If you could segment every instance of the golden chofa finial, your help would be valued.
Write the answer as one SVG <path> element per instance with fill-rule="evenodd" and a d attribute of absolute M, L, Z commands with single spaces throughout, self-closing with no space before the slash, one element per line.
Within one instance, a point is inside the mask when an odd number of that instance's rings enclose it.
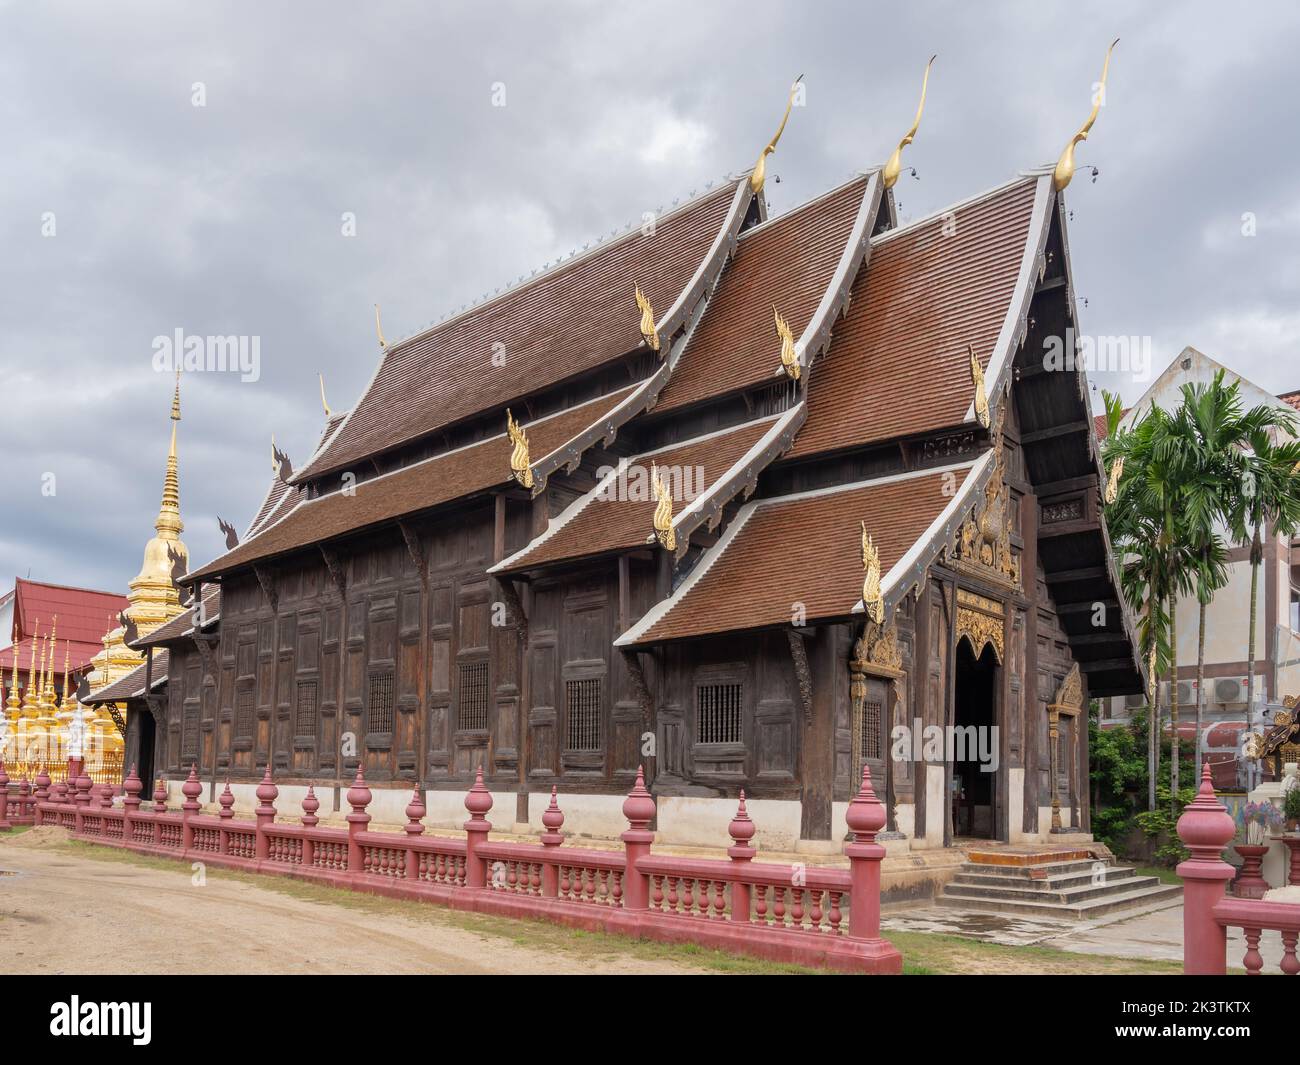
<path fill-rule="evenodd" d="M 327 420 L 332 417 L 332 413 L 327 401 L 323 377 L 323 373 L 318 372 L 318 376 L 320 391 L 320 396 L 324 414 Z"/>
<path fill-rule="evenodd" d="M 881 572 L 878 552 L 866 529 L 865 520 L 861 524 L 862 536 L 861 545 L 862 563 L 865 571 L 862 589 L 862 598 L 866 616 L 878 625 L 884 622 L 884 604 L 881 586 Z"/>
<path fill-rule="evenodd" d="M 655 323 L 653 309 L 648 299 L 637 285 L 635 291 L 635 299 L 641 314 L 639 329 L 646 344 L 655 352 L 660 352 L 661 343 Z"/>
<path fill-rule="evenodd" d="M 986 430 L 990 425 L 990 413 L 983 370 L 971 344 L 968 344 L 969 367 L 974 392 L 973 401 L 974 410 L 978 423 Z"/>
<path fill-rule="evenodd" d="M 524 488 L 531 489 L 534 483 L 530 460 L 529 443 L 525 431 L 513 418 L 511 411 L 507 409 L 507 434 L 513 446 L 509 461 L 512 477 Z"/>
<path fill-rule="evenodd" d="M 761 153 L 750 175 L 750 185 L 752 192 L 756 195 L 760 193 L 764 186 L 765 179 L 766 157 L 774 152 L 781 137 L 800 89 L 803 75 L 801 74 L 795 80 L 791 87 L 788 102 L 783 117 L 777 130 L 771 140 Z"/>
<path fill-rule="evenodd" d="M 789 378 L 795 381 L 799 380 L 801 371 L 799 358 L 792 332 L 788 323 L 773 304 L 774 321 L 776 333 L 781 342 L 780 357 L 782 367 Z"/>
<path fill-rule="evenodd" d="M 1120 39 L 1116 38 L 1107 49 L 1100 81 L 1094 89 L 1092 109 L 1087 119 L 1066 146 L 1058 160 L 1053 175 L 1053 186 L 1059 193 L 1068 186 L 1075 172 L 1075 148 L 1078 143 L 1085 140 L 1099 113 L 1100 108 L 1104 103 L 1109 61 L 1113 49 Z"/>
<path fill-rule="evenodd" d="M 882 171 L 882 179 L 885 189 L 892 189 L 901 175 L 902 169 L 901 158 L 903 149 L 912 143 L 919 126 L 923 114 L 930 70 L 938 54 L 931 56 L 925 69 L 920 99 L 913 124 L 894 150 Z"/>
<path fill-rule="evenodd" d="M 1105 504 L 1109 505 L 1115 503 L 1118 493 L 1119 482 L 1122 477 L 1125 460 L 1123 455 L 1117 457 L 1112 461 L 1103 497 Z"/>
<path fill-rule="evenodd" d="M 673 510 L 671 493 L 660 471 L 652 463 L 651 481 L 657 505 L 653 517 L 654 537 L 664 549 L 670 552 L 675 551 L 677 546 L 673 521 Z"/>
<path fill-rule="evenodd" d="M 375 314 L 375 324 L 378 342 L 382 351 L 387 351 L 387 344 L 382 330 L 379 304 L 374 304 Z"/>

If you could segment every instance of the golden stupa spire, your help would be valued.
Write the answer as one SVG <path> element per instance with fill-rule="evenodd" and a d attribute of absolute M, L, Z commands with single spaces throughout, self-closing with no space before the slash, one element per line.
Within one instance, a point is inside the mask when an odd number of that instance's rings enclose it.
<path fill-rule="evenodd" d="M 1053 178 L 1054 187 L 1059 193 L 1068 186 L 1075 172 L 1075 149 L 1078 143 L 1086 139 L 1094 123 L 1105 100 L 1105 89 L 1111 52 L 1120 39 L 1116 38 L 1107 49 L 1100 80 L 1093 94 L 1093 106 L 1087 119 L 1063 150 L 1054 169 Z"/>
<path fill-rule="evenodd" d="M 46 703 L 53 704 L 54 698 L 53 675 L 54 671 L 57 635 L 57 614 L 52 619 L 52 627 L 48 642 L 49 649 L 47 667 L 43 680 L 42 694 Z"/>
<path fill-rule="evenodd" d="M 924 108 L 930 70 L 937 55 L 932 55 L 925 70 L 918 108 L 912 125 L 893 152 L 882 171 L 882 181 L 885 189 L 892 189 L 901 175 L 901 158 L 903 149 L 912 143 L 920 124 Z"/>
<path fill-rule="evenodd" d="M 33 631 L 27 674 L 27 681 L 22 702 L 23 717 L 33 717 L 36 713 L 34 690 L 36 679 L 35 671 L 37 647 L 39 640 L 39 618 L 37 618 Z"/>
<path fill-rule="evenodd" d="M 12 636 L 11 645 L 13 657 L 8 697 L 6 703 L 11 719 L 16 719 L 21 704 L 17 693 L 18 687 L 17 683 L 19 651 L 17 627 L 15 623 Z"/>
<path fill-rule="evenodd" d="M 65 658 L 63 676 L 63 707 L 71 710 L 70 658 L 70 641 L 65 640 Z"/>

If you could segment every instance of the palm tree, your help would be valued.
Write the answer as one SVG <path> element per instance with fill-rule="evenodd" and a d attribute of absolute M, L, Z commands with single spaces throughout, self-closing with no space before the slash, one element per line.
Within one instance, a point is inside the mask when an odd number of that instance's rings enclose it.
<path fill-rule="evenodd" d="M 1236 488 L 1228 516 L 1233 535 L 1240 542 L 1250 542 L 1251 585 L 1248 642 L 1247 707 L 1247 729 L 1254 731 L 1254 686 L 1259 566 L 1263 560 L 1263 531 L 1270 528 L 1272 536 L 1293 536 L 1300 521 L 1300 442 L 1296 441 L 1296 422 L 1289 413 L 1273 405 L 1260 404 L 1243 415 L 1240 434 L 1242 449 L 1236 457 Z"/>

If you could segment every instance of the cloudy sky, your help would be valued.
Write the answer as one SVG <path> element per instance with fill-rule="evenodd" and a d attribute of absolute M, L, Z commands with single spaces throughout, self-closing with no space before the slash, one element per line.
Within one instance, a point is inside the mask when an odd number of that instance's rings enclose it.
<path fill-rule="evenodd" d="M 1054 158 L 1086 115 L 1106 44 L 1119 35 L 1105 109 L 1078 158 L 1101 169 L 1095 184 L 1083 170 L 1068 191 L 1074 271 L 1085 332 L 1150 337 L 1155 371 L 1191 343 L 1276 392 L 1300 387 L 1300 138 L 1300 77 L 1294 61 L 1300 22 L 1296 4 L 912 3 L 473 3 L 0 3 L 0 571 L 0 591 L 17 575 L 121 591 L 137 570 L 160 495 L 172 381 L 152 368 L 153 338 L 174 333 L 258 336 L 261 378 L 195 373 L 184 379 L 180 451 L 185 537 L 196 565 L 219 553 L 218 513 L 244 527 L 270 476 L 270 434 L 300 463 L 320 433 L 319 370 L 336 410 L 353 404 L 377 364 L 372 304 L 379 301 L 390 341 L 610 230 L 749 165 L 771 133 L 792 77 L 803 72 L 808 91 L 769 167 L 769 200 L 778 213 L 885 159 L 911 119 L 925 58 L 937 51 L 925 118 L 898 189 L 903 217 L 918 217 Z M 1094 379 L 1135 399 L 1144 386 L 1122 375 Z"/>

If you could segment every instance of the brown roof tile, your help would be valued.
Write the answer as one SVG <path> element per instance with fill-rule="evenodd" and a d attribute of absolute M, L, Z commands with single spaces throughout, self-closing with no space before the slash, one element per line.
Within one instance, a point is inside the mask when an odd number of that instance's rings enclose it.
<path fill-rule="evenodd" d="M 192 606 L 149 634 L 138 639 L 132 646 L 138 648 L 159 645 L 185 636 L 194 628 L 195 612 Z M 209 624 L 217 618 L 220 609 L 221 593 L 219 585 L 208 585 L 204 590 L 203 598 L 206 618 Z"/>
<path fill-rule="evenodd" d="M 93 692 L 90 702 L 95 703 L 123 701 L 145 695 L 146 664 L 142 664 L 128 674 L 112 684 Z M 152 682 L 155 688 L 167 678 L 169 665 L 169 652 L 164 649 L 153 652 Z"/>
<path fill-rule="evenodd" d="M 775 418 L 767 418 L 630 458 L 623 473 L 611 473 L 609 479 L 574 503 L 571 511 L 556 518 L 550 531 L 529 547 L 501 563 L 500 572 L 516 572 L 559 561 L 574 560 L 644 545 L 653 534 L 652 519 L 656 504 L 648 484 L 652 464 L 664 471 L 665 481 L 674 492 L 674 513 L 680 515 L 683 507 L 709 490 L 771 427 Z"/>
<path fill-rule="evenodd" d="M 756 501 L 747 505 L 692 575 L 674 596 L 626 634 L 626 643 L 638 644 L 791 623 L 797 603 L 803 605 L 807 622 L 847 616 L 860 600 L 863 577 L 860 521 L 866 520 L 880 557 L 883 578 L 955 499 L 946 471 L 931 472 L 790 497 Z M 952 470 L 960 487 L 971 468 L 967 466 Z"/>
<path fill-rule="evenodd" d="M 638 284 L 660 316 L 679 298 L 718 236 L 737 192 L 735 183 L 729 181 L 659 220 L 652 236 L 637 231 L 407 341 L 393 345 L 384 356 L 373 382 L 337 433 L 298 476 L 312 476 L 345 467 L 350 462 L 402 444 L 484 410 L 499 406 L 625 355 L 642 344 L 633 290 Z M 505 345 L 503 365 L 494 365 L 495 345 Z"/>
<path fill-rule="evenodd" d="M 781 377 L 780 342 L 774 330 L 773 305 L 787 319 L 797 340 L 811 320 L 842 256 L 869 180 L 865 176 L 742 235 L 714 298 L 657 405 L 658 413 Z"/>
<path fill-rule="evenodd" d="M 972 397 L 967 347 L 971 343 L 985 367 L 1009 313 L 1019 313 L 1010 307 L 1026 252 L 1035 195 L 1036 177 L 1027 177 L 945 214 L 875 238 L 867 269 L 858 274 L 848 312 L 836 325 L 827 355 L 812 369 L 808 388 L 809 416 L 789 457 L 803 457 L 962 423 Z"/>
<path fill-rule="evenodd" d="M 443 454 L 359 484 L 352 495 L 337 492 L 300 503 L 287 515 L 215 561 L 188 575 L 192 578 L 204 577 L 303 547 L 500 485 L 509 479 L 508 461 L 511 449 L 505 432 L 486 440 Z M 525 425 L 533 462 L 562 445 L 610 410 L 632 390 L 627 388 Z"/>

